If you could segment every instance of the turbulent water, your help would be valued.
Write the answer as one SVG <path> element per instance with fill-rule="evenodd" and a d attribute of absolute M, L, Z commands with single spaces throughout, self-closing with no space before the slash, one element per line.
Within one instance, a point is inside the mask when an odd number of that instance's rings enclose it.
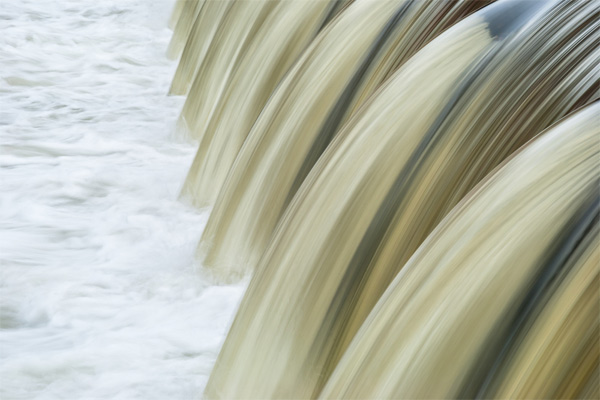
<path fill-rule="evenodd" d="M 69 1 L 9 0 L 0 2 L 0 281 L 0 399 L 190 399 L 200 396 L 244 285 L 214 287 L 193 262 L 193 252 L 209 214 L 178 203 L 177 197 L 196 146 L 175 136 L 174 127 L 183 99 L 166 96 L 176 65 L 164 56 L 172 32 L 165 28 L 173 2 L 138 0 L 75 0 Z"/>

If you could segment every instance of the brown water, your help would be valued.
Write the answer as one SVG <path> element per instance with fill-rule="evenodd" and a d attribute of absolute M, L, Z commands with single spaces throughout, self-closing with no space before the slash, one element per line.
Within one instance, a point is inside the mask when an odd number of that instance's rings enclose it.
<path fill-rule="evenodd" d="M 193 26 L 174 83 L 184 92 L 192 85 L 179 123 L 201 142 L 182 193 L 195 206 L 215 205 L 198 249 L 199 258 L 221 282 L 254 274 L 204 392 L 208 398 L 533 398 L 594 397 L 598 391 L 598 275 L 599 112 L 600 4 L 587 1 L 559 2 L 500 1 L 489 6 L 483 2 L 353 1 L 345 2 L 223 2 L 211 7 L 222 16 L 202 26 L 214 35 L 193 45 Z M 195 21 L 211 9 L 204 4 Z"/>
<path fill-rule="evenodd" d="M 343 124 L 389 75 L 413 55 L 420 47 L 473 9 L 473 3 L 455 2 L 424 2 L 390 1 L 373 3 L 360 1 L 355 3 L 315 39 L 303 58 L 279 86 L 253 127 L 228 175 L 204 232 L 199 254 L 205 266 L 210 266 L 225 279 L 233 279 L 252 269 L 265 248 L 280 217 L 309 171 Z M 478 2 L 478 6 L 484 7 L 485 2 Z"/>

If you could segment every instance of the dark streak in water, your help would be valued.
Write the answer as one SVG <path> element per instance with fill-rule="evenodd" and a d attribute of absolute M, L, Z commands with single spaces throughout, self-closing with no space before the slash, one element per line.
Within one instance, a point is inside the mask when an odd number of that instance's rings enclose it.
<path fill-rule="evenodd" d="M 485 398 L 487 392 L 511 351 L 518 345 L 518 341 L 529 321 L 533 321 L 543 307 L 539 307 L 543 301 L 548 299 L 557 286 L 564 278 L 576 260 L 569 262 L 570 259 L 578 257 L 577 252 L 580 245 L 584 242 L 590 233 L 595 236 L 600 218 L 600 209 L 599 182 L 597 181 L 592 187 L 588 200 L 573 216 L 562 233 L 549 247 L 549 255 L 543 265 L 534 281 L 535 282 L 520 305 L 518 310 L 512 321 L 507 325 L 507 332 L 503 335 L 495 335 L 490 341 L 497 341 L 496 337 L 502 338 L 501 342 L 483 348 L 501 348 L 495 352 L 486 350 L 485 354 L 481 354 L 479 362 L 475 362 L 472 371 L 468 376 L 475 377 L 465 384 L 458 397 L 463 398 Z M 497 355 L 490 360 L 492 353 Z"/>
<path fill-rule="evenodd" d="M 348 318 L 339 318 L 340 314 L 350 313 L 358 299 L 356 294 L 360 292 L 365 283 L 365 277 L 369 275 L 372 260 L 392 221 L 408 191 L 414 182 L 420 170 L 441 138 L 442 127 L 457 108 L 475 82 L 483 76 L 487 68 L 498 54 L 502 48 L 509 43 L 505 40 L 501 40 L 498 45 L 493 47 L 475 66 L 458 79 L 457 86 L 448 102 L 427 132 L 418 146 L 412 154 L 404 169 L 400 172 L 380 206 L 366 231 L 352 258 L 330 305 L 323 321 L 335 321 L 343 326 L 335 330 L 335 335 L 331 335 L 332 327 L 323 325 L 319 334 L 325 337 L 333 336 L 328 339 L 334 343 L 341 343 L 345 330 L 345 325 L 349 322 Z M 502 25 L 504 30 L 500 33 L 498 21 L 506 19 L 503 15 L 506 9 L 496 8 L 493 13 L 485 15 L 488 26 L 495 26 L 495 31 L 490 33 L 493 37 L 503 38 L 519 29 L 528 19 L 522 18 L 516 23 Z M 517 8 L 524 11 L 529 9 L 529 14 L 540 7 L 533 7 L 519 2 Z M 326 363 L 326 367 L 335 362 L 335 352 L 331 352 Z M 322 349 L 313 349 L 316 354 L 320 354 Z"/>
<path fill-rule="evenodd" d="M 391 19 L 387 23 L 374 41 L 358 69 L 354 74 L 328 115 L 316 138 L 306 156 L 295 178 L 284 204 L 289 204 L 300 186 L 320 156 L 331 141 L 348 109 L 357 94 L 358 90 L 373 62 L 384 47 L 387 42 L 407 11 L 413 4 L 413 0 L 409 0 L 402 4 Z"/>

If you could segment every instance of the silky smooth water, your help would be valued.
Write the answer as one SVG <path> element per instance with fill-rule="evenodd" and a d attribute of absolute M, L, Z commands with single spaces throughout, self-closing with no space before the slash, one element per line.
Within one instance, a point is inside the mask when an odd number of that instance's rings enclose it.
<path fill-rule="evenodd" d="M 121 0 L 5 0 L 0 2 L 0 271 L 0 399 L 192 399 L 201 394 L 232 315 L 246 284 L 214 286 L 193 261 L 193 252 L 208 216 L 208 210 L 198 211 L 176 201 L 196 146 L 174 135 L 175 123 L 183 99 L 166 96 L 176 65 L 164 56 L 172 33 L 166 28 L 173 1 Z"/>

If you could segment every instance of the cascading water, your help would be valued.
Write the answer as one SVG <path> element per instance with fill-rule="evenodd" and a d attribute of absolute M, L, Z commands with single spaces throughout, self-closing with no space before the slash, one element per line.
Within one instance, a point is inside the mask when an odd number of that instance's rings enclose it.
<path fill-rule="evenodd" d="M 415 52 L 446 27 L 472 11 L 474 5 L 482 7 L 486 3 L 389 1 L 372 3 L 359 1 L 350 6 L 329 28 L 322 32 L 274 93 L 249 134 L 224 185 L 205 230 L 200 253 L 204 263 L 225 279 L 231 279 L 251 269 L 263 251 L 281 214 L 320 155 L 349 115 L 371 94 L 390 72 L 396 69 Z"/>
<path fill-rule="evenodd" d="M 188 129 L 193 126 L 202 140 L 185 188 L 193 204 L 208 205 L 220 193 L 199 247 L 199 258 L 223 280 L 235 279 L 258 265 L 204 393 L 209 397 L 290 398 L 317 397 L 326 385 L 323 397 L 428 397 L 496 395 L 512 384 L 500 379 L 515 368 L 505 356 L 493 355 L 519 351 L 511 341 L 523 328 L 511 335 L 491 334 L 519 298 L 528 296 L 526 268 L 512 281 L 510 302 L 474 329 L 472 344 L 461 353 L 464 361 L 458 369 L 444 360 L 409 355 L 419 347 L 393 352 L 388 348 L 381 357 L 398 357 L 382 380 L 373 378 L 374 370 L 354 376 L 358 363 L 346 363 L 347 354 L 370 351 L 368 345 L 355 344 L 373 323 L 366 319 L 392 281 L 397 283 L 411 257 L 430 242 L 427 238 L 480 181 L 532 137 L 599 96 L 598 3 L 585 1 L 563 2 L 502 1 L 489 6 L 461 22 L 457 21 L 487 4 L 468 2 L 372 2 L 358 0 L 339 9 L 277 86 L 271 85 L 269 102 L 260 101 L 260 115 L 254 110 L 243 126 L 215 112 L 221 106 L 254 107 L 217 91 L 215 96 L 190 93 L 182 115 Z M 539 270 L 549 249 L 535 232 L 549 233 L 538 225 L 525 234 L 533 255 L 530 273 Z M 586 124 L 562 124 L 574 129 L 592 149 L 599 133 L 592 128 L 597 105 L 585 112 Z M 236 72 L 243 68 L 236 54 L 251 52 L 224 42 L 227 56 L 220 59 Z M 415 362 L 415 357 L 425 364 L 411 379 L 397 376 L 402 364 Z M 542 207 L 533 199 L 508 192 L 506 203 L 524 202 L 524 209 Z M 221 88 L 239 85 L 230 75 L 208 72 L 202 80 L 215 76 Z M 428 338 L 437 308 L 413 339 Z M 508 214 L 501 222 L 519 231 L 521 221 Z M 593 255 L 572 263 L 589 269 L 595 259 Z M 536 300 L 530 300 L 538 314 L 551 313 Z M 554 220 L 555 236 L 571 228 Z M 516 248 L 506 250 L 505 261 L 522 254 Z M 598 166 L 592 163 L 583 178 L 593 177 Z M 595 390 L 594 381 L 582 379 L 590 394 Z M 438 385 L 427 384 L 436 373 L 443 374 Z M 428 296 L 415 303 L 417 307 L 430 307 Z M 448 321 L 448 331 L 461 319 L 458 314 Z M 449 343 L 436 354 L 440 355 L 453 350 Z M 531 171 L 520 178 L 523 183 L 535 176 Z M 404 341 L 402 330 L 389 340 Z M 521 323 L 535 324 L 532 317 L 522 317 Z M 557 383 L 561 393 L 576 394 Z M 210 47 L 217 53 L 221 43 L 212 42 Z M 464 243 L 448 234 L 456 247 Z M 447 290 L 463 290 L 459 282 Z M 537 218 L 552 219 L 543 210 Z M 246 70 L 242 80 L 253 82 Z M 566 203 L 566 211 L 580 208 Z M 498 274 L 499 264 L 487 273 Z M 580 152 L 574 136 L 569 141 Z M 490 346 L 488 353 L 481 351 L 483 344 Z M 518 396 L 534 394 L 523 389 Z"/>
<path fill-rule="evenodd" d="M 321 177 L 311 173 L 284 217 L 277 232 L 262 258 L 229 334 L 209 383 L 209 393 L 223 392 L 225 397 L 247 396 L 252 397 L 305 398 L 317 393 L 329 373 L 324 369 L 330 352 L 324 343 L 337 334 L 327 326 L 337 320 L 335 307 L 343 307 L 346 303 L 334 304 L 338 284 L 342 283 L 344 267 L 348 263 L 376 210 L 376 206 L 368 210 L 369 200 L 380 199 L 386 194 L 383 167 L 360 168 L 390 158 L 397 160 L 407 159 L 418 142 L 419 135 L 415 134 L 412 142 L 393 140 L 393 133 L 399 124 L 405 126 L 404 130 L 418 133 L 434 122 L 436 114 L 441 112 L 462 72 L 481 57 L 494 44 L 481 17 L 476 16 L 453 28 L 454 35 L 440 37 L 425 48 L 398 71 L 398 81 L 402 87 L 399 91 L 383 89 L 350 123 L 356 126 L 346 142 L 334 142 L 337 151 L 324 153 L 322 161 L 332 157 L 328 165 L 316 165 L 314 171 L 324 171 Z M 240 363 L 239 358 L 256 360 L 251 371 Z M 333 176 L 335 166 L 342 174 L 325 183 L 326 176 Z M 423 85 L 419 75 L 430 77 L 429 85 Z M 346 198 L 342 200 L 331 197 L 332 191 Z M 357 155 L 365 158 L 361 164 L 356 163 Z M 389 171 L 388 180 L 393 179 L 394 171 Z M 375 176 L 364 176 L 371 171 L 377 172 Z M 253 353 L 260 354 L 260 358 L 248 357 Z M 398 108 L 403 99 L 411 99 Z M 391 112 L 398 118 L 386 118 Z M 280 332 L 276 336 L 264 332 Z M 329 181 L 333 187 L 327 191 Z M 309 183 L 314 190 L 306 189 Z"/>
<path fill-rule="evenodd" d="M 187 94 L 192 79 L 195 75 L 202 62 L 210 44 L 222 20 L 230 10 L 233 5 L 233 2 L 226 0 L 220 1 L 207 1 L 203 3 L 199 10 L 191 29 L 178 65 L 169 93 L 178 95 Z"/>
<path fill-rule="evenodd" d="M 174 27 L 174 31 L 167 53 L 167 57 L 174 59 L 180 56 L 184 48 L 189 36 L 196 18 L 203 8 L 205 0 L 178 0 L 173 12 L 171 21 L 177 20 L 175 24 L 171 23 Z"/>
<path fill-rule="evenodd" d="M 600 167 L 600 154 L 598 144 L 600 102 L 564 121 L 532 142 L 485 180 L 457 207 L 450 213 L 413 255 L 374 308 L 321 394 L 322 398 L 470 398 L 478 395 L 479 383 L 486 375 L 522 312 L 526 312 L 529 302 L 535 304 L 549 282 L 548 275 L 569 267 L 569 255 L 575 258 L 568 274 L 583 274 L 580 315 L 572 317 L 574 326 L 564 332 L 544 331 L 555 337 L 546 339 L 535 328 L 563 310 L 546 304 L 530 331 L 520 329 L 526 338 L 553 341 L 555 348 L 550 349 L 537 342 L 521 349 L 518 342 L 510 345 L 518 351 L 532 352 L 537 346 L 542 355 L 548 351 L 564 363 L 555 363 L 542 379 L 535 373 L 548 367 L 541 359 L 528 364 L 518 358 L 508 358 L 516 363 L 510 367 L 522 371 L 520 376 L 494 377 L 499 380 L 497 392 L 484 389 L 483 398 L 579 398 L 581 384 L 597 378 L 588 372 L 572 378 L 574 354 L 568 350 L 587 351 L 597 356 L 598 343 L 584 339 L 598 334 L 600 292 L 586 289 L 598 281 L 599 270 L 593 255 L 586 255 L 585 238 L 582 244 L 584 256 L 577 256 L 577 246 L 587 234 L 595 234 L 600 210 L 598 199 L 598 171 Z M 552 294 L 550 301 L 578 302 L 577 296 L 564 300 L 560 294 Z M 572 387 L 571 391 L 556 390 L 561 386 Z"/>
<path fill-rule="evenodd" d="M 261 261 L 240 308 L 209 383 L 208 393 L 222 393 L 226 397 L 305 397 L 317 394 L 363 321 L 397 272 L 444 215 L 488 172 L 525 141 L 565 114 L 596 83 L 590 67 L 594 54 L 593 42 L 586 35 L 595 22 L 589 15 L 594 6 L 583 2 L 531 9 L 533 3 L 525 3 L 521 21 L 510 20 L 512 26 L 501 26 L 507 12 L 515 10 L 510 3 L 490 7 L 456 25 L 411 58 L 347 124 L 313 169 L 287 211 Z M 532 90 L 543 94 L 544 104 L 535 104 L 526 94 Z M 519 119 L 522 114 L 529 119 L 518 124 L 506 124 L 506 120 Z M 567 18 L 573 21 L 569 29 L 558 29 Z M 253 365 L 251 372 L 242 359 Z M 530 63 L 520 62 L 525 55 Z M 580 87 L 572 82 L 588 84 Z M 563 68 L 553 71 L 555 65 Z"/>
<path fill-rule="evenodd" d="M 0 3 L 0 25 L 9 20 L 0 52 L 8 73 L 0 72 L 1 131 L 6 134 L 1 173 L 8 189 L 2 196 L 2 289 L 0 301 L 0 397 L 8 398 L 237 399 L 559 398 L 600 398 L 600 5 L 597 1 L 453 0 L 174 0 L 171 18 L 154 18 L 147 28 L 138 17 L 149 5 L 133 0 L 103 6 L 91 1 L 53 5 L 25 0 L 9 7 Z M 245 283 L 226 285 L 245 276 L 252 278 L 213 367 L 220 340 Z M 173 138 L 175 108 L 182 105 L 177 132 L 187 138 Z M 197 207 L 215 206 L 200 212 L 175 200 L 182 183 L 181 198 Z M 173 28 L 170 45 L 162 28 Z M 188 162 L 192 164 L 184 184 L 181 179 Z"/>
<path fill-rule="evenodd" d="M 234 3 L 215 33 L 215 40 L 211 41 L 207 52 L 195 76 L 190 90 L 193 94 L 187 98 L 181 113 L 180 123 L 186 133 L 197 139 L 201 139 L 213 112 L 223 93 L 228 79 L 237 68 L 238 60 L 243 57 L 256 35 L 264 23 L 266 18 L 271 12 L 278 2 L 274 0 L 265 2 L 247 1 L 239 1 Z"/>
<path fill-rule="evenodd" d="M 292 64 L 300 55 L 317 33 L 328 13 L 335 4 L 334 0 L 327 1 L 280 1 L 268 16 L 257 33 L 228 82 L 227 87 L 219 99 L 219 103 L 211 115 L 210 121 L 202 135 L 197 153 L 183 188 L 183 196 L 196 206 L 211 206 L 248 132 L 263 108 L 273 90 Z M 189 96 L 201 96 L 202 93 L 193 93 Z"/>

